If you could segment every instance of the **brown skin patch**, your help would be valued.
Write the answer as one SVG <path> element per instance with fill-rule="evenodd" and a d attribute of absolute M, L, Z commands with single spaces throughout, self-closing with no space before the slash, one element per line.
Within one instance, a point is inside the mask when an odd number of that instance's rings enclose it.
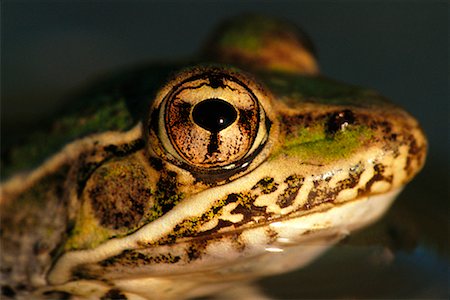
<path fill-rule="evenodd" d="M 232 194 L 228 196 L 231 198 L 231 202 L 235 202 L 239 201 L 240 202 L 231 212 L 231 214 L 243 214 L 243 219 L 233 225 L 236 227 L 238 227 L 244 224 L 254 222 L 254 217 L 262 216 L 266 217 L 263 219 L 268 219 L 269 215 L 267 212 L 267 206 L 255 206 L 254 203 L 258 197 L 255 195 L 250 195 Z M 246 198 L 244 201 L 238 199 Z"/>
<path fill-rule="evenodd" d="M 209 210 L 200 216 L 183 220 L 183 221 L 175 226 L 172 233 L 160 239 L 157 243 L 159 245 L 173 244 L 179 237 L 194 237 L 209 236 L 218 232 L 223 228 L 232 227 L 237 228 L 242 225 L 257 222 L 253 219 L 256 217 L 262 216 L 264 220 L 269 220 L 272 214 L 267 212 L 267 206 L 256 206 L 252 203 L 257 199 L 258 195 L 250 192 L 237 194 L 233 193 L 228 195 L 226 198 L 217 200 Z M 240 221 L 235 223 L 225 220 L 218 220 L 218 224 L 214 227 L 205 231 L 200 231 L 201 226 L 215 217 L 220 216 L 223 207 L 231 203 L 239 203 L 231 212 L 231 214 L 242 214 L 244 218 Z M 151 246 L 143 242 L 140 246 L 144 247 Z"/>
<path fill-rule="evenodd" d="M 139 150 L 144 148 L 145 144 L 144 140 L 142 139 L 137 139 L 129 143 L 117 145 L 113 145 L 113 144 L 106 146 L 104 146 L 104 150 L 109 153 L 113 155 L 115 157 L 123 157 L 135 152 Z"/>
<path fill-rule="evenodd" d="M 179 256 L 175 256 L 169 253 L 165 254 L 149 255 L 136 251 L 132 250 L 125 250 L 120 254 L 109 258 L 99 262 L 99 265 L 103 267 L 112 267 L 117 266 L 121 267 L 125 266 L 129 266 L 133 267 L 138 266 L 154 264 L 162 264 L 160 263 L 170 264 L 177 263 L 182 258 Z"/>
<path fill-rule="evenodd" d="M 264 177 L 264 178 L 257 182 L 255 186 L 253 186 L 251 190 L 253 191 L 253 190 L 258 192 L 258 191 L 263 194 L 269 194 L 275 192 L 278 188 L 278 183 L 274 182 L 274 178 L 270 177 Z"/>
<path fill-rule="evenodd" d="M 192 242 L 186 251 L 186 255 L 189 262 L 199 259 L 206 252 L 206 248 L 208 244 L 208 241 L 204 239 L 200 239 Z"/>
<path fill-rule="evenodd" d="M 111 289 L 104 295 L 99 299 L 102 300 L 126 300 L 128 299 L 120 290 L 116 289 Z"/>
<path fill-rule="evenodd" d="M 235 225 L 233 224 L 236 224 L 228 220 L 219 219 L 218 222 L 218 224 L 213 228 L 212 229 L 201 232 L 200 236 L 207 236 L 214 233 L 218 232 L 221 228 L 224 228 L 229 227 Z"/>
<path fill-rule="evenodd" d="M 244 251 L 246 247 L 246 243 L 241 239 L 241 233 L 239 232 L 234 232 L 236 233 L 232 233 L 229 237 L 230 238 L 234 249 L 238 252 L 242 252 Z"/>
<path fill-rule="evenodd" d="M 292 175 L 288 177 L 287 177 L 285 181 L 284 182 L 288 185 L 287 187 L 283 192 L 283 193 L 279 195 L 276 203 L 282 208 L 284 208 L 290 206 L 295 199 L 303 183 L 304 179 L 302 176 L 296 175 Z"/>
<path fill-rule="evenodd" d="M 426 145 L 419 145 L 416 139 L 413 135 L 408 135 L 406 139 L 406 143 L 409 145 L 407 160 L 406 158 L 406 163 L 404 168 L 408 175 L 413 174 L 414 170 L 417 169 L 413 166 L 413 162 L 416 161 L 417 165 L 422 165 L 425 158 L 426 150 Z"/>
<path fill-rule="evenodd" d="M 303 208 L 307 210 L 311 209 L 320 204 L 334 201 L 339 193 L 343 190 L 352 188 L 356 186 L 359 182 L 361 176 L 364 170 L 356 166 L 350 173 L 348 177 L 336 183 L 336 186 L 332 188 L 328 187 L 327 180 L 323 181 L 314 181 L 314 188 L 311 189 L 308 195 L 307 200 Z"/>
<path fill-rule="evenodd" d="M 16 293 L 12 287 L 8 285 L 3 285 L 1 288 L 1 294 L 6 297 L 14 298 L 16 294 Z"/>
<path fill-rule="evenodd" d="M 63 166 L 53 173 L 43 177 L 12 201 L 2 203 L 0 219 L 1 223 L 0 238 L 0 270 L 2 274 L 2 285 L 13 287 L 16 292 L 21 295 L 18 286 L 22 286 L 25 290 L 33 286 L 31 279 L 42 275 L 53 258 L 53 253 L 59 249 L 65 238 L 64 234 L 68 224 L 68 201 L 64 184 L 69 170 L 69 166 Z"/>
<path fill-rule="evenodd" d="M 146 157 L 148 160 L 151 166 L 157 171 L 162 171 L 164 169 L 164 165 L 163 161 L 159 158 L 158 158 L 151 156 L 147 155 Z"/>
<path fill-rule="evenodd" d="M 115 157 L 124 157 L 137 151 L 143 148 L 145 144 L 143 139 L 137 139 L 128 143 L 113 145 L 109 145 L 105 146 L 101 149 L 95 149 L 87 153 L 82 153 L 78 159 L 79 160 L 77 173 L 76 175 L 78 197 L 79 195 L 80 197 L 82 192 L 85 187 L 86 182 L 99 166 L 108 160 Z"/>
<path fill-rule="evenodd" d="M 164 214 L 171 210 L 181 199 L 183 196 L 178 190 L 178 186 L 177 173 L 170 171 L 162 171 L 160 179 L 157 183 L 155 195 L 156 201 L 161 210 L 161 213 Z"/>
<path fill-rule="evenodd" d="M 148 175 L 142 165 L 131 159 L 127 159 L 122 161 L 114 161 L 106 164 L 97 169 L 95 173 L 91 177 L 87 192 L 89 194 L 92 206 L 96 217 L 102 226 L 112 229 L 130 228 L 136 226 L 142 218 L 146 210 L 153 201 L 150 201 L 152 193 L 150 186 L 145 184 L 149 182 Z"/>
<path fill-rule="evenodd" d="M 392 182 L 393 178 L 393 176 L 392 175 L 388 176 L 384 176 L 385 168 L 385 166 L 381 164 L 377 164 L 375 165 L 374 166 L 374 174 L 371 179 L 367 182 L 364 188 L 362 188 L 358 189 L 358 195 L 363 195 L 369 192 L 374 183 L 378 181 L 383 181 Z"/>
<path fill-rule="evenodd" d="M 278 232 L 273 229 L 269 227 L 266 227 L 265 230 L 266 234 L 269 239 L 269 244 L 272 243 L 276 242 L 277 239 L 279 235 L 278 236 Z"/>
<path fill-rule="evenodd" d="M 317 116 L 315 116 L 311 113 L 308 114 L 287 115 L 283 115 L 282 114 L 280 123 L 284 126 L 286 132 L 290 133 L 295 132 L 299 129 L 297 128 L 303 127 L 307 128 L 311 125 L 314 125 L 314 122 L 317 122 Z"/>
<path fill-rule="evenodd" d="M 42 299 L 47 299 L 52 300 L 56 299 L 61 300 L 67 300 L 71 299 L 71 295 L 69 293 L 60 291 L 47 291 L 43 293 L 44 298 Z"/>
<path fill-rule="evenodd" d="M 195 235 L 198 236 L 203 236 L 218 232 L 220 229 L 232 226 L 234 226 L 234 228 L 238 228 L 244 224 L 255 223 L 254 217 L 264 217 L 263 220 L 269 220 L 271 214 L 267 212 L 267 206 L 255 206 L 254 203 L 259 196 L 251 193 L 245 194 L 244 193 L 236 194 L 233 193 L 227 196 L 225 203 L 227 204 L 236 202 L 240 203 L 231 211 L 231 214 L 242 214 L 244 218 L 240 221 L 235 223 L 229 221 L 223 220 L 219 220 L 218 224 L 213 228 L 207 231 Z"/>

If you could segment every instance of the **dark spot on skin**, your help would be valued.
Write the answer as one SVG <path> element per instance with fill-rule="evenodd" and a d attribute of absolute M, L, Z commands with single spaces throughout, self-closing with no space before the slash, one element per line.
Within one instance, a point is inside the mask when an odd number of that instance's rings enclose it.
<path fill-rule="evenodd" d="M 9 275 L 10 275 L 13 269 L 11 268 L 13 267 L 7 266 L 8 267 L 4 266 L 0 266 L 0 270 L 2 274 Z"/>
<path fill-rule="evenodd" d="M 178 188 L 177 173 L 171 171 L 161 173 L 161 176 L 157 184 L 155 195 L 157 203 L 161 206 L 162 214 L 164 214 L 172 209 L 178 202 L 182 198 L 182 194 L 178 192 Z"/>
<path fill-rule="evenodd" d="M 145 147 L 145 143 L 143 139 L 138 139 L 129 143 L 118 145 L 109 145 L 104 147 L 105 151 L 110 153 L 115 157 L 121 157 L 126 156 L 139 150 Z"/>
<path fill-rule="evenodd" d="M 218 74 L 210 74 L 209 77 L 210 86 L 215 89 L 220 87 L 224 87 L 225 85 L 224 86 L 223 76 L 221 76 Z"/>
<path fill-rule="evenodd" d="M 34 243 L 33 248 L 33 253 L 34 255 L 38 255 L 45 254 L 49 249 L 49 245 L 47 245 L 45 241 L 38 241 Z"/>
<path fill-rule="evenodd" d="M 408 175 L 411 175 L 415 168 L 411 167 L 414 161 L 418 165 L 422 164 L 425 158 L 426 150 L 425 152 L 426 146 L 424 145 L 419 146 L 416 139 L 413 135 L 408 135 L 406 139 L 406 143 L 409 147 L 408 151 L 408 155 L 406 159 L 406 163 L 404 168 Z"/>
<path fill-rule="evenodd" d="M 393 133 L 391 135 L 390 134 L 388 139 L 391 141 L 395 142 L 397 139 L 397 134 Z"/>
<path fill-rule="evenodd" d="M 176 225 L 173 230 L 174 234 L 170 234 L 159 242 L 161 244 L 170 244 L 174 242 L 178 236 L 188 237 L 197 236 L 210 235 L 217 232 L 220 229 L 226 226 L 230 225 L 234 225 L 234 223 L 227 221 L 223 220 L 219 220 L 218 224 L 213 228 L 204 232 L 197 232 L 198 226 L 203 224 L 211 219 L 211 211 L 213 215 L 217 215 L 223 207 L 233 202 L 238 201 L 238 194 L 230 194 L 226 198 L 221 205 L 212 206 L 210 210 L 200 216 L 200 218 L 192 219 L 187 219 Z"/>
<path fill-rule="evenodd" d="M 190 262 L 191 261 L 195 260 L 199 258 L 200 258 L 201 254 L 202 253 L 195 248 L 196 247 L 190 246 L 187 250 L 187 256 Z"/>
<path fill-rule="evenodd" d="M 418 154 L 421 150 L 421 147 L 419 147 L 415 138 L 411 135 L 409 139 L 410 141 L 410 143 L 408 153 L 414 155 Z"/>
<path fill-rule="evenodd" d="M 279 195 L 276 203 L 282 208 L 284 208 L 290 206 L 295 199 L 301 187 L 304 180 L 305 179 L 301 176 L 297 175 L 292 175 L 288 177 L 287 177 L 285 181 L 284 182 L 288 185 L 286 189 L 284 190 L 282 194 Z"/>
<path fill-rule="evenodd" d="M 179 256 L 174 256 L 169 253 L 167 254 L 159 254 L 155 255 L 147 254 L 132 250 L 124 250 L 121 254 L 114 256 L 99 262 L 99 265 L 103 267 L 116 267 L 114 266 L 128 267 L 126 266 L 133 267 L 154 264 L 162 264 L 160 263 L 169 264 L 173 264 L 178 262 L 182 258 Z"/>
<path fill-rule="evenodd" d="M 244 224 L 257 223 L 264 220 L 269 220 L 273 213 L 267 213 L 267 207 L 265 206 L 260 207 L 253 204 L 258 196 L 250 193 L 242 193 L 238 194 L 232 193 L 222 200 L 218 200 L 218 204 L 212 207 L 198 218 L 191 219 L 187 219 L 176 225 L 173 230 L 174 233 L 168 235 L 158 241 L 158 244 L 163 245 L 174 243 L 178 237 L 189 237 L 210 236 L 218 232 L 220 229 L 233 226 L 235 229 Z M 243 219 L 238 222 L 233 222 L 226 220 L 219 220 L 217 226 L 205 231 L 199 232 L 199 227 L 210 220 L 211 220 L 211 215 L 215 215 L 219 214 L 223 207 L 231 203 L 239 203 L 230 213 L 233 214 L 243 214 Z M 252 218 L 262 216 L 261 220 L 255 220 Z"/>
<path fill-rule="evenodd" d="M 91 271 L 90 271 L 86 265 L 78 265 L 80 266 L 76 266 L 72 271 L 71 281 L 72 280 L 99 280 L 100 275 L 96 274 L 95 274 Z"/>
<path fill-rule="evenodd" d="M 162 171 L 162 170 L 164 166 L 162 160 L 158 158 L 154 157 L 148 157 L 149 162 L 152 167 L 157 171 Z"/>
<path fill-rule="evenodd" d="M 222 227 L 223 228 L 229 227 L 234 225 L 234 223 L 228 220 L 219 219 L 218 222 L 218 224 L 213 228 L 212 229 L 201 232 L 202 233 L 197 236 L 208 236 L 219 231 Z"/>
<path fill-rule="evenodd" d="M 80 163 L 80 166 L 77 175 L 77 184 L 78 182 L 77 192 L 78 196 L 80 196 L 85 186 L 86 182 L 88 179 L 101 163 L 102 162 L 82 162 L 84 163 Z"/>
<path fill-rule="evenodd" d="M 324 186 L 321 186 L 322 183 L 325 183 L 329 181 L 318 181 L 320 180 L 313 181 L 314 187 L 310 191 L 307 197 L 307 200 L 303 208 L 307 210 L 311 209 L 318 205 L 329 202 L 333 202 L 336 198 L 339 193 L 343 190 L 352 188 L 356 186 L 359 182 L 361 176 L 364 170 L 357 165 L 350 170 L 349 177 L 346 178 L 337 182 L 335 187 L 332 188 L 328 187 L 328 184 L 324 184 Z"/>
<path fill-rule="evenodd" d="M 269 177 L 265 177 L 256 183 L 256 185 L 252 187 L 252 190 L 256 190 L 261 192 L 263 194 L 269 194 L 275 192 L 278 188 L 278 183 L 274 182 L 274 178 Z"/>
<path fill-rule="evenodd" d="M 75 220 L 71 219 L 69 221 L 68 219 L 67 226 L 65 232 L 66 235 L 69 236 L 70 236 L 71 233 L 75 226 Z"/>
<path fill-rule="evenodd" d="M 307 198 L 307 201 L 304 207 L 307 209 L 310 209 L 313 205 L 316 199 L 318 199 L 321 192 L 318 188 L 320 184 L 320 182 L 316 180 L 312 182 L 314 186 L 310 191 Z"/>
<path fill-rule="evenodd" d="M 366 193 L 366 192 L 370 192 L 370 190 L 372 186 L 375 182 L 380 181 L 385 179 L 384 175 L 383 175 L 385 168 L 382 164 L 378 164 L 374 165 L 374 174 L 370 180 L 366 183 L 364 188 L 360 188 L 358 191 L 358 195 L 362 195 Z"/>
<path fill-rule="evenodd" d="M 120 290 L 116 289 L 111 289 L 104 295 L 99 299 L 102 300 L 126 300 L 128 299 Z"/>
<path fill-rule="evenodd" d="M 244 251 L 246 247 L 246 243 L 241 240 L 241 234 L 243 233 L 234 232 L 236 233 L 232 233 L 229 238 L 230 238 L 233 246 L 235 250 L 239 252 L 243 252 Z"/>
<path fill-rule="evenodd" d="M 45 296 L 45 299 L 54 300 L 54 299 L 63 300 L 67 300 L 71 298 L 71 296 L 69 293 L 60 291 L 47 291 L 42 294 Z"/>
<path fill-rule="evenodd" d="M 151 112 L 150 118 L 147 124 L 149 125 L 149 130 L 153 131 L 154 132 L 156 136 L 158 136 L 159 128 L 158 119 L 159 121 L 160 107 L 156 108 Z"/>
<path fill-rule="evenodd" d="M 1 288 L 2 295 L 8 297 L 14 298 L 16 294 L 16 293 L 12 287 L 8 285 L 3 285 Z"/>
<path fill-rule="evenodd" d="M 238 204 L 231 212 L 231 214 L 242 214 L 244 219 L 236 223 L 235 224 L 236 227 L 240 226 L 240 225 L 249 223 L 253 221 L 254 222 L 252 219 L 257 216 L 263 216 L 267 218 L 268 218 L 269 214 L 266 212 L 267 206 L 256 206 L 252 203 L 256 200 L 257 196 L 253 196 L 250 201 L 244 204 Z"/>
<path fill-rule="evenodd" d="M 269 243 L 273 243 L 277 240 L 278 236 L 278 232 L 269 227 L 266 227 L 265 231 L 267 236 L 269 237 Z"/>
<path fill-rule="evenodd" d="M 346 126 L 353 124 L 355 122 L 355 118 L 353 112 L 350 110 L 345 110 L 331 114 L 326 125 L 326 132 L 329 134 L 334 134 L 339 131 L 344 130 Z"/>
<path fill-rule="evenodd" d="M 192 261 L 201 258 L 205 251 L 206 250 L 207 242 L 206 240 L 199 240 L 194 242 L 187 248 L 186 253 L 189 261 Z"/>

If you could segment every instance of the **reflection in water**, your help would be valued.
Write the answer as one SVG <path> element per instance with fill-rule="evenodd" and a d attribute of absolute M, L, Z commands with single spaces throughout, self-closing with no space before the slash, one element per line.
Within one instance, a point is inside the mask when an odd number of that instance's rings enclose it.
<path fill-rule="evenodd" d="M 341 245 L 331 250 L 318 260 L 306 268 L 287 274 L 262 280 L 259 284 L 267 294 L 276 299 L 292 299 L 323 298 L 331 299 L 342 298 L 362 299 L 373 298 L 446 298 L 447 292 L 448 260 L 441 257 L 421 246 L 411 253 L 403 252 L 396 253 L 394 258 L 385 248 L 373 246 L 367 247 L 360 247 Z"/>

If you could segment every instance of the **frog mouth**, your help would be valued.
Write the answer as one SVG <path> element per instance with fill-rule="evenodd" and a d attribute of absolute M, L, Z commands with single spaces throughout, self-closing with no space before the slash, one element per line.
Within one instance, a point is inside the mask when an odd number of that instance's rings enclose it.
<path fill-rule="evenodd" d="M 270 242 L 279 242 L 291 244 L 305 240 L 313 239 L 317 236 L 322 237 L 332 235 L 339 235 L 346 236 L 352 231 L 361 227 L 366 226 L 378 220 L 388 209 L 397 196 L 404 187 L 399 187 L 385 193 L 363 195 L 353 199 L 337 203 L 328 202 L 304 209 L 295 210 L 285 215 L 272 215 L 258 221 L 249 222 L 245 224 L 231 224 L 224 222 L 218 222 L 218 225 L 212 229 L 191 235 L 187 235 L 174 242 L 177 244 L 210 240 L 217 240 L 244 235 L 248 235 L 253 231 L 264 230 L 270 238 Z M 171 246 L 171 243 L 166 241 L 168 236 L 166 236 L 151 245 Z"/>
<path fill-rule="evenodd" d="M 398 188 L 384 194 L 370 195 L 327 208 L 322 207 L 306 212 L 298 212 L 288 215 L 271 219 L 270 221 L 225 231 L 183 238 L 172 244 L 146 244 L 141 242 L 140 246 L 129 248 L 112 239 L 104 250 L 110 254 L 101 251 L 91 254 L 87 251 L 71 253 L 55 266 L 49 277 L 52 283 L 61 283 L 74 276 L 78 272 L 84 276 L 88 275 L 94 278 L 106 278 L 110 280 L 128 278 L 141 278 L 151 276 L 182 276 L 186 274 L 203 276 L 205 272 L 219 272 L 230 267 L 232 272 L 236 272 L 232 266 L 251 265 L 251 272 L 255 271 L 254 263 L 259 261 L 266 254 L 285 252 L 291 259 L 301 261 L 290 264 L 291 268 L 307 264 L 325 250 L 346 236 L 352 231 L 374 222 L 382 216 L 402 188 Z M 261 272 L 274 272 L 273 266 L 266 269 L 263 264 Z M 277 256 L 269 256 L 269 260 L 281 259 Z M 243 272 L 248 271 L 245 266 Z"/>

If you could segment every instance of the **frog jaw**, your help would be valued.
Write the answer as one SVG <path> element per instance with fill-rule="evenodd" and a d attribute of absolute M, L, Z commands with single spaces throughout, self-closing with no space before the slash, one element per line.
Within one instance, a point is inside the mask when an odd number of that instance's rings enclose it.
<path fill-rule="evenodd" d="M 153 268 L 159 271 L 166 264 L 170 264 L 173 272 L 178 266 L 194 266 L 193 260 L 203 261 L 201 256 L 216 252 L 213 257 L 220 257 L 216 249 L 224 249 L 223 257 L 229 257 L 222 236 L 230 238 L 230 247 L 263 251 L 279 237 L 272 225 L 297 220 L 298 224 L 305 224 L 305 218 L 317 217 L 320 222 L 315 227 L 319 233 L 342 231 L 342 224 L 324 222 L 326 213 L 338 212 L 339 207 L 349 212 L 359 210 L 355 203 L 364 203 L 367 196 L 393 191 L 379 207 L 381 212 L 387 208 L 394 195 L 407 179 L 402 172 L 393 172 L 398 168 L 403 168 L 406 161 L 405 154 L 395 158 L 393 152 L 390 156 L 376 147 L 352 155 L 350 159 L 342 160 L 324 173 L 319 173 L 319 166 L 299 164 L 297 158 L 280 156 L 265 162 L 249 174 L 225 185 L 205 190 L 185 199 L 165 215 L 144 226 L 133 234 L 119 239 L 112 239 L 93 249 L 64 253 L 48 277 L 51 284 L 58 284 L 71 280 L 74 271 L 101 278 L 107 274 L 118 276 L 137 272 L 134 261 L 142 250 L 149 261 L 148 268 L 144 265 L 141 270 L 145 274 L 154 276 Z M 347 231 L 374 220 L 380 214 L 373 210 L 374 216 L 364 216 L 352 222 L 337 218 L 345 223 Z M 295 242 L 296 237 L 311 236 L 311 227 L 307 231 L 304 226 L 297 226 L 286 236 L 280 236 Z M 389 162 L 381 174 L 378 166 L 380 161 Z M 333 193 L 333 197 L 329 200 L 330 186 L 338 187 Z M 241 241 L 235 235 L 247 235 L 252 236 Z M 217 261 L 211 260 L 205 267 L 217 264 Z M 120 266 L 125 266 L 125 271 L 119 273 Z M 132 265 L 126 272 L 127 261 Z M 114 272 L 105 272 L 110 266 Z M 327 239 L 320 238 L 316 241 L 326 241 Z M 406 146 L 400 153 L 407 152 Z M 263 242 L 258 242 L 258 234 Z M 214 245 L 214 241 L 218 242 L 219 247 Z M 390 180 L 385 179 L 392 175 Z"/>
<path fill-rule="evenodd" d="M 164 291 L 167 298 L 177 298 L 181 293 L 189 298 L 209 294 L 216 289 L 221 290 L 225 285 L 286 272 L 307 265 L 334 244 L 348 235 L 350 231 L 370 224 L 383 215 L 402 188 L 398 188 L 387 193 L 364 197 L 350 203 L 327 210 L 288 219 L 280 219 L 267 225 L 257 226 L 241 232 L 219 235 L 207 242 L 203 239 L 197 238 L 176 244 L 138 250 L 133 253 L 129 252 L 100 262 L 104 265 L 110 263 L 108 268 L 100 270 L 97 264 L 88 265 L 84 270 L 87 274 L 100 277 L 101 281 L 91 280 L 71 281 L 52 286 L 52 290 L 58 290 L 81 296 L 92 296 L 94 291 L 101 297 L 111 290 L 118 290 L 129 297 L 138 295 L 146 299 L 155 290 Z M 195 250 L 202 252 L 201 257 L 194 257 Z M 86 258 L 90 255 L 85 253 L 76 259 Z M 180 264 L 184 256 L 190 261 Z M 134 266 L 131 270 L 126 267 L 127 263 Z M 168 259 L 167 253 L 171 253 L 172 258 Z M 153 262 L 153 266 L 144 263 Z M 62 275 L 54 273 L 56 277 Z M 235 237 L 240 234 L 239 239 Z"/>

